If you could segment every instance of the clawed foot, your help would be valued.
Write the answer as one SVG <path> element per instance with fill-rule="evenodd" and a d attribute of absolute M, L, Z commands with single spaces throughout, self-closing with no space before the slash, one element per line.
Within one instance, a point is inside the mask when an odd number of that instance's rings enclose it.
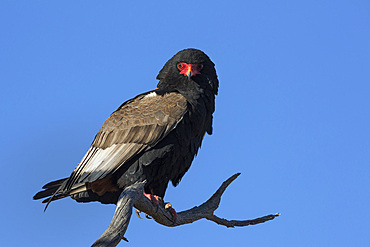
<path fill-rule="evenodd" d="M 172 208 L 171 202 L 170 204 L 169 202 L 165 204 L 165 209 L 169 211 L 170 212 L 172 216 L 172 219 L 175 223 L 178 218 L 177 212 L 176 212 L 174 208 Z"/>
<path fill-rule="evenodd" d="M 137 209 L 136 210 L 136 214 L 138 218 L 143 219 L 140 215 L 141 211 Z M 147 214 L 145 214 L 145 217 L 148 219 L 153 219 Z"/>
<path fill-rule="evenodd" d="M 167 203 L 164 202 L 162 198 L 156 195 L 148 194 L 143 190 L 143 194 L 150 200 L 152 201 L 152 203 L 158 207 L 159 206 L 164 206 L 164 208 L 168 211 L 169 211 L 172 216 L 172 219 L 175 223 L 178 218 L 177 212 L 172 207 L 171 203 L 167 202 Z M 136 213 L 138 217 L 142 219 L 140 216 L 141 211 L 140 211 L 136 209 Z M 151 219 L 147 214 L 146 213 L 146 218 Z"/>
<path fill-rule="evenodd" d="M 151 200 L 153 204 L 157 206 L 158 205 L 163 205 L 163 201 L 160 197 L 156 195 L 150 194 L 145 193 L 145 191 L 143 188 L 143 193 L 145 197 L 146 197 L 150 200 Z"/>

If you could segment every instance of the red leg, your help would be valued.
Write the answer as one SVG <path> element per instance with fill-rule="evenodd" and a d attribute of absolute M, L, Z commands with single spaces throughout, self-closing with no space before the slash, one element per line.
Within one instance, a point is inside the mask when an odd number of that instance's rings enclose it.
<path fill-rule="evenodd" d="M 144 192 L 146 191 L 143 188 L 143 192 L 144 196 L 145 196 L 150 200 L 152 201 L 154 205 L 163 205 L 163 204 L 159 198 L 158 196 L 152 194 L 148 194 Z"/>
<path fill-rule="evenodd" d="M 152 201 L 154 205 L 158 206 L 159 205 L 164 206 L 164 208 L 170 212 L 172 216 L 174 221 L 176 221 L 178 217 L 177 212 L 172 207 L 171 203 L 165 203 L 161 200 L 159 196 L 151 194 L 147 194 L 143 188 L 143 193 L 148 199 Z"/>

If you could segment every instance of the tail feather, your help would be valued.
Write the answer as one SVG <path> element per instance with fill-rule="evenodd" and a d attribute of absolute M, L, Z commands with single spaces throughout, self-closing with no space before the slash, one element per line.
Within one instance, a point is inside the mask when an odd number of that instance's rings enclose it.
<path fill-rule="evenodd" d="M 42 202 L 43 203 L 47 203 L 47 204 L 45 208 L 45 211 L 48 206 L 50 202 L 70 196 L 83 192 L 85 192 L 87 189 L 85 184 L 80 185 L 67 192 L 66 191 L 62 191 L 68 179 L 69 178 L 63 178 L 65 179 L 61 179 L 54 181 L 48 183 L 41 188 L 45 189 L 35 194 L 33 197 L 34 200 L 45 198 Z"/>
<path fill-rule="evenodd" d="M 57 191 L 58 187 L 55 188 L 47 189 L 46 189 L 39 192 L 34 195 L 33 198 L 35 200 L 41 199 L 46 197 L 50 197 L 51 196 Z"/>
<path fill-rule="evenodd" d="M 110 190 L 105 191 L 101 194 L 91 189 L 91 184 L 87 183 L 78 184 L 74 186 L 69 190 L 66 190 L 65 186 L 69 178 L 65 178 L 54 181 L 48 183 L 43 186 L 43 190 L 36 193 L 33 197 L 34 200 L 43 199 L 42 203 L 46 203 L 44 211 L 46 210 L 49 204 L 53 201 L 61 199 L 66 197 L 70 197 L 78 202 L 85 202 L 98 201 L 104 204 L 112 204 L 116 203 L 120 194 L 120 190 L 112 185 L 110 180 L 108 180 Z M 107 183 L 100 181 L 101 182 L 94 185 L 97 189 L 106 188 Z"/>
<path fill-rule="evenodd" d="M 53 196 L 51 196 L 43 200 L 42 203 L 47 203 L 57 200 L 70 196 L 67 194 L 56 194 Z"/>
<path fill-rule="evenodd" d="M 87 189 L 85 185 L 82 185 L 76 188 L 71 190 L 70 192 L 66 193 L 58 193 L 57 189 L 50 197 L 49 197 L 43 200 L 42 203 L 46 203 L 57 200 L 83 192 L 87 191 Z M 38 193 L 34 196 L 34 199 L 36 195 L 44 191 L 42 191 Z M 43 196 L 42 198 L 44 198 Z"/>
<path fill-rule="evenodd" d="M 41 188 L 45 190 L 43 190 L 35 194 L 33 197 L 34 200 L 42 199 L 43 198 L 52 196 L 60 187 L 63 183 L 63 182 L 67 180 L 69 178 L 63 178 L 65 179 L 61 179 L 54 181 L 50 182 L 46 184 Z"/>
<path fill-rule="evenodd" d="M 56 180 L 48 183 L 43 186 L 42 189 L 49 189 L 57 187 L 60 187 L 62 183 L 68 179 L 69 178 L 64 178 L 62 179 Z"/>

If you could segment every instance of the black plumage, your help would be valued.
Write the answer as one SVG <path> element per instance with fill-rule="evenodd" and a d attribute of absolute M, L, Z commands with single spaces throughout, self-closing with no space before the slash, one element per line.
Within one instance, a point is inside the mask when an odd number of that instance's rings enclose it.
<path fill-rule="evenodd" d="M 79 202 L 98 201 L 102 203 L 116 203 L 123 188 L 136 182 L 146 180 L 145 192 L 163 197 L 170 180 L 175 187 L 189 168 L 201 144 L 205 133 L 212 134 L 212 115 L 215 109 L 215 96 L 218 90 L 218 81 L 214 65 L 207 55 L 200 50 L 192 49 L 187 49 L 179 52 L 168 61 L 160 71 L 156 79 L 160 80 L 156 89 L 139 95 L 134 98 L 123 103 L 104 123 L 94 140 L 88 151 L 69 178 L 57 180 L 46 184 L 41 191 L 35 195 L 34 199 L 47 198 L 42 202 L 47 202 L 69 196 Z"/>

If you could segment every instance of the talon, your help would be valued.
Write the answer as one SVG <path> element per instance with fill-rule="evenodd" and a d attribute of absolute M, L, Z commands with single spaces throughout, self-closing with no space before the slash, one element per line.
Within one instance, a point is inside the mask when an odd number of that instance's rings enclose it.
<path fill-rule="evenodd" d="M 145 214 L 145 217 L 148 219 L 153 219 L 147 214 Z"/>
<path fill-rule="evenodd" d="M 171 203 L 166 203 L 165 205 L 165 209 L 169 211 L 172 216 L 173 223 L 174 222 L 176 222 L 178 218 L 177 212 L 176 212 L 174 208 L 173 209 Z"/>
<path fill-rule="evenodd" d="M 140 219 L 144 219 L 140 216 L 141 211 L 137 209 L 136 210 L 136 214 Z"/>
<path fill-rule="evenodd" d="M 127 242 L 129 242 L 128 239 L 123 236 L 122 239 Z"/>

